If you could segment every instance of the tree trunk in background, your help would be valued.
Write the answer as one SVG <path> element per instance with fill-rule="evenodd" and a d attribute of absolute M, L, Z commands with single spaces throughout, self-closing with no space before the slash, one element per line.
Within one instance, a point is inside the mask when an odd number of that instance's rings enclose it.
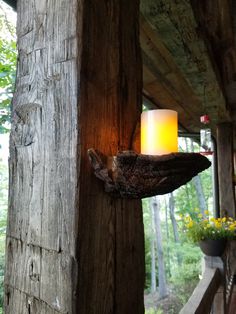
<path fill-rule="evenodd" d="M 157 248 L 158 268 L 158 281 L 159 295 L 160 299 L 161 299 L 167 296 L 167 290 L 166 279 L 164 262 L 163 249 L 162 237 L 161 230 L 160 208 L 160 205 L 157 197 L 152 197 L 151 200 L 151 205 L 153 209 L 154 214 L 155 226 Z"/>
<path fill-rule="evenodd" d="M 154 213 L 153 208 L 154 207 L 150 206 L 151 214 L 152 231 L 151 242 L 151 291 L 152 293 L 156 292 L 156 260 L 155 243 L 156 245 L 155 236 L 155 228 Z"/>
<path fill-rule="evenodd" d="M 207 206 L 204 193 L 203 190 L 201 179 L 199 175 L 193 177 L 192 181 L 195 188 L 198 200 L 199 206 L 199 208 L 202 214 L 204 215 L 204 211 L 207 210 Z M 193 140 L 191 140 L 191 151 L 194 152 Z"/>
<path fill-rule="evenodd" d="M 36 1 L 20 0 L 18 4 L 18 20 L 17 29 L 19 54 L 16 87 L 13 103 L 13 119 L 10 148 L 10 182 L 9 211 L 6 247 L 5 297 L 5 314 L 31 313 L 36 314 L 72 313 L 76 314 L 143 313 L 144 265 L 144 240 L 141 201 L 114 199 L 105 193 L 101 182 L 95 178 L 87 157 L 87 148 L 94 147 L 106 155 L 115 155 L 118 151 L 131 149 L 135 127 L 140 118 L 142 82 L 142 68 L 139 41 L 139 0 L 100 0 L 88 1 L 78 0 Z"/>
<path fill-rule="evenodd" d="M 172 225 L 173 230 L 174 238 L 175 243 L 179 243 L 180 242 L 178 230 L 178 226 L 175 217 L 175 204 L 174 197 L 173 193 L 170 193 L 169 196 L 169 209 L 170 217 Z M 180 253 L 177 251 L 176 250 L 177 261 L 179 266 L 181 264 L 182 260 Z"/>
<path fill-rule="evenodd" d="M 174 210 L 175 212 L 175 206 L 174 197 L 173 193 L 170 193 L 169 196 L 169 209 L 170 217 L 172 224 L 173 229 L 174 239 L 175 242 L 179 242 L 179 238 L 177 222 L 176 223 L 175 215 Z"/>
<path fill-rule="evenodd" d="M 233 125 L 230 123 L 222 123 L 217 126 L 217 146 L 218 166 L 219 188 L 219 192 L 220 204 L 221 216 L 226 214 L 232 217 L 235 217 L 235 194 L 233 180 L 234 173 L 233 158 Z"/>
<path fill-rule="evenodd" d="M 207 206 L 203 190 L 201 179 L 199 175 L 197 175 L 192 179 L 194 187 L 196 191 L 199 207 L 200 210 L 203 215 L 204 215 L 204 211 L 207 210 Z"/>
<path fill-rule="evenodd" d="M 165 197 L 165 218 L 166 230 L 167 246 L 167 264 L 166 262 L 167 266 L 166 273 L 169 277 L 171 277 L 171 273 L 170 258 L 170 249 L 169 245 L 170 241 L 169 231 L 168 218 L 168 211 L 167 200 Z"/>

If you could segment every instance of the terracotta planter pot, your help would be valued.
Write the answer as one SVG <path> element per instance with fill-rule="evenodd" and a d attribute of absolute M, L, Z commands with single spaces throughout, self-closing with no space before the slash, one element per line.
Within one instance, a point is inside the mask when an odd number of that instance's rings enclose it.
<path fill-rule="evenodd" d="M 212 256 L 220 256 L 223 254 L 226 247 L 227 241 L 227 239 L 220 239 L 216 240 L 208 239 L 199 242 L 199 245 L 202 251 L 205 255 Z"/>

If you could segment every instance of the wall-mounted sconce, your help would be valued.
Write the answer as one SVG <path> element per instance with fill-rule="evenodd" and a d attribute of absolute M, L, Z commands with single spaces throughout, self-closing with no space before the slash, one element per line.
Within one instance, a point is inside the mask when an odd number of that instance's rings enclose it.
<path fill-rule="evenodd" d="M 186 184 L 189 180 L 200 172 L 208 168 L 211 164 L 207 158 L 198 153 L 178 153 L 178 131 L 177 112 L 170 110 L 152 110 L 143 112 L 141 118 L 141 155 L 131 151 L 121 152 L 112 157 L 104 156 L 92 148 L 88 150 L 88 155 L 96 177 L 103 181 L 105 186 L 105 191 L 116 197 L 125 198 L 142 198 L 171 192 L 182 185 Z"/>
<path fill-rule="evenodd" d="M 172 110 L 160 109 L 154 110 L 144 111 L 141 116 L 141 153 L 148 155 L 162 155 L 171 153 L 178 152 L 178 129 L 177 112 Z"/>

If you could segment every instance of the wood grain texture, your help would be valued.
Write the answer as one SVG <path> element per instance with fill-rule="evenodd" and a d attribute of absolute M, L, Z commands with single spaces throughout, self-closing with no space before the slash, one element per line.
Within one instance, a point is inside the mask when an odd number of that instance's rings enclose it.
<path fill-rule="evenodd" d="M 102 187 L 94 176 L 87 155 L 87 148 L 96 147 L 105 155 L 114 155 L 120 150 L 126 150 L 132 148 L 133 136 L 140 117 L 141 106 L 142 72 L 138 27 L 138 19 L 139 5 L 138 1 L 106 1 L 96 0 L 92 2 L 84 2 L 84 13 L 86 17 L 83 28 L 86 39 L 83 46 L 81 76 L 86 79 L 81 80 L 80 120 L 81 148 L 80 182 L 79 186 L 80 198 L 78 205 L 79 211 L 79 231 L 78 248 L 79 257 L 78 308 L 83 313 L 144 313 L 143 296 L 144 279 L 143 228 L 141 205 L 139 200 L 116 200 L 106 194 Z M 90 281 L 90 285 L 83 284 Z"/>
<path fill-rule="evenodd" d="M 136 126 L 140 118 L 142 82 L 142 69 L 138 27 L 139 1 L 85 1 L 79 0 L 37 1 L 21 0 L 18 5 L 18 20 L 17 29 L 19 56 L 15 95 L 13 101 L 13 107 L 10 158 L 10 186 L 9 213 L 7 233 L 5 314 L 35 313 L 72 313 L 76 314 L 105 313 L 143 313 L 144 263 L 144 241 L 141 201 L 120 201 L 107 196 L 94 177 L 87 156 L 87 148 L 92 146 L 96 147 L 105 154 L 114 154 L 118 151 L 132 148 Z M 139 141 L 135 140 L 137 152 L 139 149 Z"/>
<path fill-rule="evenodd" d="M 235 111 L 236 97 L 236 85 L 235 81 L 236 65 L 235 25 L 235 11 L 236 9 L 234 1 L 226 0 L 212 0 L 205 2 L 203 1 L 191 0 L 192 5 L 199 28 L 201 32 L 211 58 L 212 64 L 214 64 L 218 80 L 226 97 L 228 108 Z"/>
<path fill-rule="evenodd" d="M 194 90 L 184 76 L 184 74 L 177 65 L 174 59 L 170 52 L 163 42 L 161 37 L 157 30 L 153 28 L 146 18 L 141 13 L 140 18 L 140 41 L 142 50 L 143 70 L 143 92 L 150 97 L 155 104 L 162 108 L 166 108 L 176 110 L 178 113 L 178 120 L 180 124 L 184 126 L 186 130 L 198 130 L 200 125 L 199 117 L 201 114 L 203 109 L 203 105 L 200 99 L 196 95 Z"/>
<path fill-rule="evenodd" d="M 233 167 L 233 138 L 232 123 L 223 123 L 218 125 L 217 130 L 217 134 L 218 166 L 219 188 L 220 208 L 222 216 L 226 214 L 232 217 L 235 217 L 235 197 L 233 181 L 233 176 L 234 172 Z"/>
<path fill-rule="evenodd" d="M 16 84 L 16 89 L 13 101 L 12 126 L 10 149 L 10 189 L 7 237 L 5 286 L 10 288 L 5 301 L 5 313 L 72 313 L 73 300 L 75 295 L 72 278 L 76 275 L 76 236 L 77 210 L 75 205 L 76 185 L 77 131 L 78 99 L 77 95 L 78 77 L 77 63 L 78 59 L 77 36 L 79 29 L 77 25 L 77 18 L 78 5 L 77 1 L 70 1 L 70 5 L 64 0 L 53 2 L 44 0 L 40 1 L 32 1 L 24 0 L 18 3 L 18 14 L 17 29 L 19 56 Z M 34 299 L 35 307 L 28 311 L 28 298 Z"/>

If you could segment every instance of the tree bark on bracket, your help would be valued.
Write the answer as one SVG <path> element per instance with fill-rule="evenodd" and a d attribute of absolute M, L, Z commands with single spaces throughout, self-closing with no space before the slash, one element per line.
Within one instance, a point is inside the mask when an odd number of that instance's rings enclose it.
<path fill-rule="evenodd" d="M 222 123 L 217 126 L 217 139 L 218 161 L 219 188 L 221 216 L 226 214 L 232 217 L 235 217 L 235 195 L 233 181 L 234 168 L 233 163 L 233 125 L 230 123 Z"/>
<path fill-rule="evenodd" d="M 5 299 L 5 314 L 22 313 L 72 313 L 76 314 L 133 313 L 144 313 L 143 295 L 144 281 L 144 246 L 142 213 L 140 200 L 115 200 L 104 192 L 102 184 L 94 177 L 87 155 L 87 148 L 95 147 L 105 155 L 116 155 L 119 150 L 132 149 L 132 137 L 141 112 L 142 67 L 140 53 L 138 28 L 139 12 L 139 0 L 128 0 L 110 1 L 100 0 L 88 1 L 78 0 L 36 1 L 30 6 L 28 0 L 20 0 L 18 4 L 18 23 L 17 28 L 19 55 L 16 88 L 13 104 L 13 119 L 10 150 L 10 193 L 6 256 Z"/>

